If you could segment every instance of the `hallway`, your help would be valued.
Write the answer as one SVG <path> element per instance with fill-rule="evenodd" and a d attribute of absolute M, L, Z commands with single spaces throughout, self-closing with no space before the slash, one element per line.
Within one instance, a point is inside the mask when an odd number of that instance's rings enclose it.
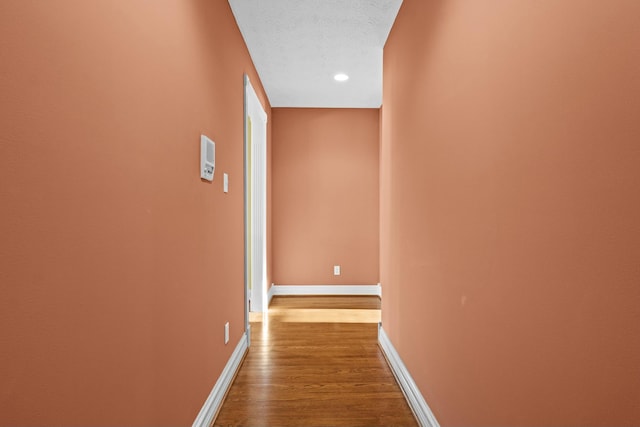
<path fill-rule="evenodd" d="M 2 0 L 0 14 L 0 427 L 64 426 L 205 427 L 228 425 L 352 425 L 495 426 L 640 427 L 640 0 L 554 0 L 334 0 L 42 1 Z M 274 295 L 270 317 L 247 326 L 247 299 L 255 306 Z M 301 299 L 284 295 L 383 295 L 382 299 Z M 250 171 L 259 158 L 267 179 Z M 261 63 L 281 68 L 279 73 L 265 71 Z M 266 211 L 253 221 L 253 207 Z M 353 99 L 365 87 L 363 103 Z"/>
<path fill-rule="evenodd" d="M 275 297 L 265 318 L 251 323 L 251 346 L 213 426 L 416 426 L 416 422 L 377 344 L 377 324 L 380 318 L 380 301 L 378 297 Z"/>

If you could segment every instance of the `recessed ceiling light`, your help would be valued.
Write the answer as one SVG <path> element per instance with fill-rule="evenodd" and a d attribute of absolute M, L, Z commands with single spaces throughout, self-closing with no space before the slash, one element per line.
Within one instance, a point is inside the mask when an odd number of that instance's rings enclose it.
<path fill-rule="evenodd" d="M 343 73 L 339 73 L 335 75 L 334 78 L 336 81 L 341 82 L 347 81 L 349 78 L 349 76 Z"/>

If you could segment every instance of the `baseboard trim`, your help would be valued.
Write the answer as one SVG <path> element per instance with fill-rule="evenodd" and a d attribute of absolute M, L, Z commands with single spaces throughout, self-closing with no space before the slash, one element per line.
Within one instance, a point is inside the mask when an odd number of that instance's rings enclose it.
<path fill-rule="evenodd" d="M 242 336 L 234 351 L 231 356 L 197 417 L 191 427 L 209 427 L 212 423 L 219 410 L 222 405 L 225 396 L 231 384 L 248 348 L 248 340 L 246 331 Z"/>
<path fill-rule="evenodd" d="M 273 296 L 283 296 L 287 295 L 292 296 L 315 295 L 358 295 L 381 296 L 381 289 L 380 285 L 273 285 L 269 290 L 269 302 Z"/>
<path fill-rule="evenodd" d="M 399 355 L 392 344 L 381 325 L 380 324 L 378 338 L 379 344 L 397 381 L 406 397 L 409 405 L 421 427 L 440 427 L 436 419 Z"/>

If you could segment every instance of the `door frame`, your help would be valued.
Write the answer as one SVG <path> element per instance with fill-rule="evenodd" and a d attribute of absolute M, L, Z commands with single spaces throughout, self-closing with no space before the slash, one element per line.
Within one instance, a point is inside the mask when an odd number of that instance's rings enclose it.
<path fill-rule="evenodd" d="M 266 299 L 266 209 L 266 186 L 267 166 L 266 157 L 267 131 L 267 115 L 248 77 L 245 73 L 244 78 L 244 228 L 245 234 L 244 251 L 245 329 L 250 337 L 249 311 L 265 311 Z M 255 226 L 253 219 L 256 208 L 256 204 L 251 200 L 255 190 L 261 191 L 262 209 L 260 220 L 262 224 L 263 238 L 261 242 L 263 258 L 263 276 L 260 281 L 265 289 L 261 289 L 258 295 L 252 286 L 253 274 L 255 262 L 252 256 L 254 234 L 252 232 Z M 251 152 L 257 130 L 260 134 L 259 138 L 263 138 L 264 146 L 264 155 L 260 157 L 261 168 L 257 166 L 255 160 L 256 156 Z M 255 189 L 253 179 L 259 171 L 264 177 L 258 184 L 259 188 Z"/>

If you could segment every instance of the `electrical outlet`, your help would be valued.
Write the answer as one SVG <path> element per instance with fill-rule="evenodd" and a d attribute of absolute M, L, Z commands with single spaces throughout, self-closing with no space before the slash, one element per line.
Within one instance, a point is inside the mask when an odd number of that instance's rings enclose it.
<path fill-rule="evenodd" d="M 226 345 L 229 341 L 229 322 L 226 322 L 224 328 L 224 342 Z"/>
<path fill-rule="evenodd" d="M 341 269 L 340 265 L 334 265 L 334 274 L 335 276 L 339 276 L 341 273 Z"/>

